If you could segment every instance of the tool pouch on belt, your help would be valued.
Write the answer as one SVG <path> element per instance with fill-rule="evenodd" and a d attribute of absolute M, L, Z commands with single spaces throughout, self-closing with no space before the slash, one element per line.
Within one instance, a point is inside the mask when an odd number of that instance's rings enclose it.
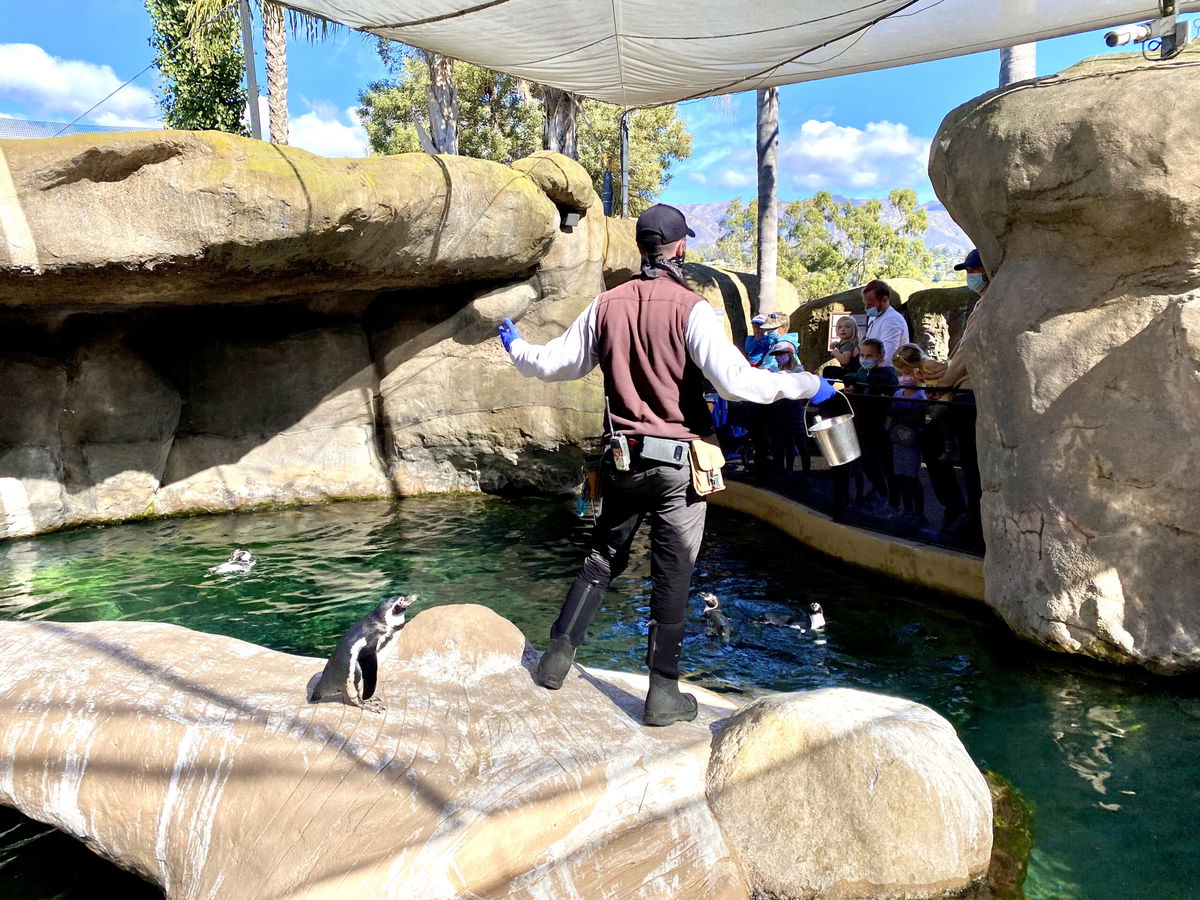
<path fill-rule="evenodd" d="M 694 490 L 702 496 L 725 489 L 725 484 L 721 470 L 726 462 L 715 435 L 690 442 L 692 469 L 692 481 Z"/>

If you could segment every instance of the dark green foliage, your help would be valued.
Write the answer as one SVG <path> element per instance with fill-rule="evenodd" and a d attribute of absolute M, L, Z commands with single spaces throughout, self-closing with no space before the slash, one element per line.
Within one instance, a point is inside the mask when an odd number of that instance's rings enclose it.
<path fill-rule="evenodd" d="M 200 34 L 188 38 L 187 14 L 190 4 L 187 0 L 145 0 L 152 23 L 151 45 L 155 51 L 161 78 L 157 100 L 165 127 L 189 130 L 217 130 L 245 136 L 247 132 L 242 120 L 246 102 L 246 92 L 241 83 L 244 64 L 236 6 L 230 3 L 225 12 L 210 21 Z M 204 43 L 203 52 L 197 45 L 199 41 Z"/>

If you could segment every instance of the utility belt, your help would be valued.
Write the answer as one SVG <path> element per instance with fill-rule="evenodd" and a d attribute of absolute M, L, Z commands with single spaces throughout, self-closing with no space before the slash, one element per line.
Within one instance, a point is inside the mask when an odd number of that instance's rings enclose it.
<path fill-rule="evenodd" d="M 610 435 L 606 443 L 606 451 L 611 454 L 614 467 L 619 472 L 629 471 L 635 462 L 643 464 L 664 464 L 679 468 L 690 465 L 694 490 L 702 496 L 724 489 L 724 482 L 721 470 L 725 461 L 715 437 L 686 441 L 647 436 L 629 436 L 618 432 Z"/>
<path fill-rule="evenodd" d="M 679 468 L 689 463 L 689 448 L 690 442 L 649 436 L 629 436 L 619 433 L 609 436 L 608 445 L 611 452 L 615 468 L 619 471 L 628 471 L 632 462 L 637 461 L 644 463 L 663 463 Z"/>

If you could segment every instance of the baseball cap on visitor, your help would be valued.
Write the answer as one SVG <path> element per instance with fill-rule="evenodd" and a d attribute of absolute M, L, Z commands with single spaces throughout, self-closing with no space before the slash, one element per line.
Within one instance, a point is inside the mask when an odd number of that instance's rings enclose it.
<path fill-rule="evenodd" d="M 638 217 L 636 225 L 636 242 L 640 245 L 653 247 L 676 242 L 685 236 L 695 237 L 695 233 L 687 225 L 685 215 L 676 208 L 663 204 L 656 204 L 645 211 Z"/>
<path fill-rule="evenodd" d="M 983 269 L 981 258 L 978 249 L 972 249 L 968 254 L 963 262 L 954 266 L 954 270 L 961 270 L 973 268 Z"/>
<path fill-rule="evenodd" d="M 755 325 L 760 325 L 764 324 L 766 318 L 765 315 L 760 314 L 753 317 L 751 321 Z"/>

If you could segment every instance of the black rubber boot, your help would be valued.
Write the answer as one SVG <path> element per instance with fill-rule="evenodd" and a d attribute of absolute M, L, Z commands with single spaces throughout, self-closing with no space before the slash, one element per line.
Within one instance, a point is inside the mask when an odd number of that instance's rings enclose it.
<path fill-rule="evenodd" d="M 692 721 L 697 717 L 698 707 L 695 697 L 679 692 L 678 679 L 671 679 L 651 671 L 649 678 L 649 687 L 644 710 L 644 723 L 649 726 L 665 726 L 680 721 Z"/>
<path fill-rule="evenodd" d="M 684 622 L 668 625 L 652 622 L 649 629 L 649 640 L 647 663 L 650 670 L 649 685 L 644 711 L 644 724 L 652 726 L 666 726 L 678 721 L 693 721 L 697 715 L 697 701 L 693 696 L 680 693 L 678 685 L 678 664 L 684 628 Z"/>
<path fill-rule="evenodd" d="M 542 686 L 552 690 L 560 689 L 574 661 L 576 649 L 571 643 L 567 636 L 551 638 L 549 648 L 542 654 L 537 667 L 537 680 Z"/>

